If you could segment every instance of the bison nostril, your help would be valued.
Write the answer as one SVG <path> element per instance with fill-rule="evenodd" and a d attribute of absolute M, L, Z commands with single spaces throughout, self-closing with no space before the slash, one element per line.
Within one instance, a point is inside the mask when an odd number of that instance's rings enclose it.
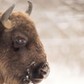
<path fill-rule="evenodd" d="M 47 72 L 48 71 L 46 71 L 42 69 L 41 68 L 40 73 L 41 73 L 45 75 Z"/>
<path fill-rule="evenodd" d="M 44 63 L 46 64 L 43 64 L 39 70 L 39 72 L 42 76 L 43 75 L 44 78 L 47 77 L 50 71 L 49 68 L 48 63 Z"/>

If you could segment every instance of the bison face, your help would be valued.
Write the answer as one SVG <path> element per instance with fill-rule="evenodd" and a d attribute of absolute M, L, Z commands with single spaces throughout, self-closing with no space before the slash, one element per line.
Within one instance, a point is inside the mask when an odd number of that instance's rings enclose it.
<path fill-rule="evenodd" d="M 4 84 L 2 83 L 9 84 L 29 84 L 31 82 L 34 84 L 38 83 L 39 82 L 48 75 L 49 71 L 49 67 L 47 62 L 46 55 L 44 51 L 43 46 L 40 40 L 39 39 L 38 35 L 35 28 L 34 24 L 31 20 L 27 14 L 19 12 L 14 12 L 16 13 L 12 13 L 12 14 L 9 18 L 9 19 L 12 23 L 11 29 L 7 29 L 3 24 L 1 21 L 0 26 L 0 36 L 1 34 L 0 39 L 0 84 Z"/>

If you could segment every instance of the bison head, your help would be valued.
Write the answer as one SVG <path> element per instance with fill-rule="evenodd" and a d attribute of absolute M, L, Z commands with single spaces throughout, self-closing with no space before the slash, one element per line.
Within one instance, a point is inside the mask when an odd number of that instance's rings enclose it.
<path fill-rule="evenodd" d="M 48 63 L 47 62 L 46 55 L 44 51 L 43 46 L 40 40 L 38 35 L 34 24 L 32 20 L 31 20 L 29 15 L 30 15 L 32 8 L 32 3 L 28 1 L 29 5 L 29 9 L 24 13 L 20 12 L 13 12 L 12 14 L 12 11 L 15 5 L 12 5 L 6 12 L 2 14 L 1 12 L 0 17 L 0 84 L 29 84 L 30 82 L 34 84 L 38 83 L 39 82 L 48 75 L 49 69 Z"/>

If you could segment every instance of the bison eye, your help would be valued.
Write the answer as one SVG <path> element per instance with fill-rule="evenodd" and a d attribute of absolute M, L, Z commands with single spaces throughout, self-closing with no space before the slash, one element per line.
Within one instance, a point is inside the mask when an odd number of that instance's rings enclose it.
<path fill-rule="evenodd" d="M 19 37 L 14 38 L 13 43 L 14 48 L 19 48 L 24 47 L 27 43 L 27 39 L 23 38 L 18 36 Z"/>

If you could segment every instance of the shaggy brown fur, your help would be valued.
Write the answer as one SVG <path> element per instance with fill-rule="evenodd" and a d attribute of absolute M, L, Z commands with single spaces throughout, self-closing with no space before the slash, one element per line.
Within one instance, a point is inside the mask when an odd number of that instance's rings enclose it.
<path fill-rule="evenodd" d="M 40 40 L 39 39 L 37 32 L 35 28 L 35 26 L 33 22 L 27 14 L 19 12 L 15 12 L 14 14 L 13 12 L 9 19 L 13 22 L 13 27 L 10 29 L 6 29 L 0 22 L 0 84 L 28 84 L 30 81 L 36 84 L 38 82 L 45 77 L 43 76 L 46 75 L 49 70 L 48 64 L 45 63 L 47 63 L 46 56 L 45 52 L 44 51 L 43 46 Z M 26 39 L 26 42 L 27 43 L 19 45 L 17 42 L 17 39 L 23 39 L 24 43 Z M 30 76 L 29 77 L 29 79 L 25 80 L 26 75 Z M 26 70 L 30 70 L 29 72 Z"/>

